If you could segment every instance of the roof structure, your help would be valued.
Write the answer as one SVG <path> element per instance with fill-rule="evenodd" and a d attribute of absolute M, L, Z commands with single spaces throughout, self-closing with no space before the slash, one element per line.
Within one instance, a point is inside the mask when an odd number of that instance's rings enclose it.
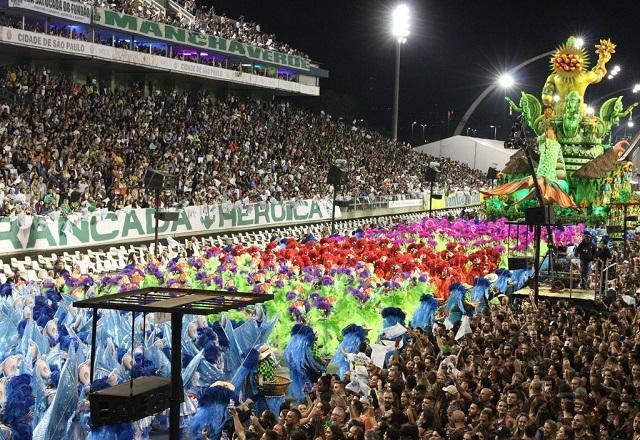
<path fill-rule="evenodd" d="M 159 287 L 149 287 L 110 295 L 100 296 L 74 302 L 74 306 L 80 308 L 108 309 L 150 313 L 158 312 L 163 313 L 172 313 L 202 315 L 214 314 L 271 300 L 274 296 L 267 294 L 243 293 L 224 290 L 217 290 Z"/>

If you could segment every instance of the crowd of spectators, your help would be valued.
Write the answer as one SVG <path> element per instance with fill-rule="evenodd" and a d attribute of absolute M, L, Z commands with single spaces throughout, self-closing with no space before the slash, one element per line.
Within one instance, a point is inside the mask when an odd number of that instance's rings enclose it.
<path fill-rule="evenodd" d="M 0 91 L 15 98 L 5 99 L 0 112 L 0 146 L 3 150 L 0 181 L 0 215 L 9 216 L 22 212 L 42 215 L 56 210 L 64 214 L 101 208 L 146 207 L 153 203 L 153 195 L 143 189 L 143 178 L 148 167 L 163 170 L 177 175 L 177 191 L 162 195 L 164 206 L 259 202 L 325 197 L 332 193 L 324 181 L 329 165 L 336 159 L 347 159 L 349 178 L 343 194 L 369 197 L 422 192 L 425 169 L 436 158 L 414 152 L 409 145 L 394 142 L 374 131 L 337 121 L 327 114 L 312 114 L 281 100 L 240 99 L 235 97 L 217 99 L 202 92 L 167 91 L 150 86 L 146 95 L 142 86 L 114 91 L 89 77 L 86 84 L 75 83 L 65 76 L 44 68 L 5 67 L 0 72 Z M 476 187 L 482 180 L 482 173 L 452 161 L 441 159 L 441 189 Z"/>
<path fill-rule="evenodd" d="M 120 11 L 125 13 L 187 29 L 241 42 L 262 48 L 303 57 L 310 58 L 306 54 L 293 48 L 288 44 L 278 40 L 275 34 L 270 34 L 262 31 L 261 25 L 242 16 L 237 20 L 228 18 L 225 13 L 217 13 L 214 6 L 197 6 L 193 0 L 180 1 L 176 2 L 189 14 L 176 13 L 169 8 L 161 8 L 151 3 L 147 3 L 137 0 L 98 1 L 99 6 Z"/>
<path fill-rule="evenodd" d="M 614 260 L 632 268 L 617 273 L 615 294 L 593 304 L 581 306 L 565 301 L 541 301 L 536 307 L 528 299 L 511 302 L 504 296 L 500 305 L 492 305 L 470 319 L 471 333 L 457 339 L 457 326 L 449 330 L 440 323 L 427 332 L 410 330 L 408 342 L 382 370 L 371 363 L 368 367 L 370 394 L 359 397 L 347 389 L 348 376 L 341 380 L 330 373 L 319 378 L 304 403 L 287 402 L 279 415 L 266 412 L 257 417 L 250 415 L 250 408 L 242 407 L 234 417 L 236 438 L 241 440 L 254 438 L 296 440 L 435 440 L 439 439 L 474 440 L 512 439 L 516 440 L 640 439 L 640 309 L 636 307 L 640 280 L 637 275 L 640 264 L 640 241 L 634 239 L 629 252 L 630 260 L 624 263 L 623 252 L 613 252 Z M 360 348 L 363 353 L 370 354 L 372 346 L 365 344 Z"/>

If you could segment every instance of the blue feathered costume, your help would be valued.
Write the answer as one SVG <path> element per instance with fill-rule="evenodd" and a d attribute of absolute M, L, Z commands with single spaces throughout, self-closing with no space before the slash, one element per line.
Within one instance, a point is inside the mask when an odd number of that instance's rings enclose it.
<path fill-rule="evenodd" d="M 381 314 L 383 318 L 383 329 L 386 329 L 395 325 L 398 324 L 405 326 L 405 322 L 406 314 L 400 308 L 396 307 L 386 307 L 381 310 Z M 396 341 L 401 340 L 403 341 L 403 346 L 406 346 L 407 340 L 407 334 L 405 333 L 401 336 L 395 338 Z M 386 355 L 385 360 L 385 364 L 387 364 L 393 355 L 393 351 L 389 351 Z"/>
<path fill-rule="evenodd" d="M 509 286 L 509 281 L 511 278 L 512 273 L 508 270 L 502 268 L 495 271 L 496 275 L 498 275 L 498 279 L 495 284 L 497 288 L 501 294 L 507 294 L 507 290 Z"/>
<path fill-rule="evenodd" d="M 215 439 L 219 439 L 223 428 L 229 417 L 228 406 L 231 400 L 238 405 L 238 397 L 236 393 L 226 386 L 213 384 L 214 385 L 204 390 L 199 399 L 199 407 L 197 412 L 191 420 L 189 427 L 190 438 L 195 439 L 203 438 L 203 432 L 206 427 L 208 434 L 208 438 Z"/>
<path fill-rule="evenodd" d="M 486 307 L 490 300 L 489 293 L 489 289 L 491 285 L 491 281 L 483 277 L 479 277 L 475 279 L 473 287 L 471 291 L 471 301 L 479 303 L 474 310 L 479 313 Z"/>
<path fill-rule="evenodd" d="M 514 290 L 518 290 L 523 288 L 525 286 L 532 274 L 532 269 L 518 269 L 511 272 L 511 280 L 514 286 Z"/>
<path fill-rule="evenodd" d="M 259 355 L 259 351 L 255 348 L 251 348 L 242 361 L 240 366 L 235 373 L 231 381 L 235 388 L 238 393 L 239 393 L 245 389 L 245 381 L 251 378 L 251 375 L 256 371 Z M 245 392 L 245 399 L 247 396 Z"/>
<path fill-rule="evenodd" d="M 404 320 L 405 322 L 406 315 L 400 308 L 396 307 L 387 307 L 382 309 L 381 314 L 383 318 L 383 328 L 391 327 L 399 323 L 399 324 L 404 325 Z"/>
<path fill-rule="evenodd" d="M 337 366 L 338 366 L 338 372 L 340 379 L 343 379 L 345 375 L 349 370 L 349 363 L 345 357 L 345 353 L 358 353 L 360 346 L 366 338 L 366 332 L 364 328 L 354 324 L 350 324 L 342 330 L 343 338 L 334 355 L 331 362 Z"/>
<path fill-rule="evenodd" d="M 31 440 L 32 436 L 32 428 L 30 424 L 30 416 L 29 414 L 33 407 L 35 402 L 32 392 L 31 383 L 31 375 L 27 374 L 23 374 L 12 377 L 8 381 L 6 387 L 6 407 L 3 414 L 4 422 L 12 429 L 13 433 L 12 439 L 19 440 Z"/>
<path fill-rule="evenodd" d="M 430 294 L 423 294 L 420 298 L 420 302 L 412 318 L 411 325 L 414 328 L 419 328 L 424 330 L 429 329 L 433 326 L 435 318 L 435 314 L 438 307 L 438 301 Z"/>
<path fill-rule="evenodd" d="M 316 337 L 312 329 L 306 325 L 300 324 L 295 324 L 291 331 L 291 337 L 284 351 L 284 359 L 290 371 L 290 377 L 292 382 L 288 389 L 291 395 L 295 400 L 300 401 L 305 400 L 304 387 L 305 382 L 315 382 L 320 375 L 324 372 L 324 366 L 315 357 L 312 350 Z"/>
<path fill-rule="evenodd" d="M 450 292 L 450 295 L 446 302 L 444 307 L 445 311 L 449 313 L 449 321 L 454 325 L 461 320 L 462 316 L 467 314 L 464 304 L 464 299 L 466 292 L 466 287 L 459 282 L 456 282 L 451 284 L 449 288 Z"/>

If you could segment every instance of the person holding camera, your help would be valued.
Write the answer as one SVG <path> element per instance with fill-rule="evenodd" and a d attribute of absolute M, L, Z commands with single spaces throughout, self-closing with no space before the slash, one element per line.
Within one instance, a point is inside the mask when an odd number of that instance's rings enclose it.
<path fill-rule="evenodd" d="M 585 290 L 589 288 L 589 278 L 591 271 L 591 264 L 595 257 L 596 251 L 595 247 L 593 244 L 591 235 L 589 233 L 585 232 L 582 240 L 575 251 L 580 260 L 581 276 L 581 283 L 580 287 Z"/>

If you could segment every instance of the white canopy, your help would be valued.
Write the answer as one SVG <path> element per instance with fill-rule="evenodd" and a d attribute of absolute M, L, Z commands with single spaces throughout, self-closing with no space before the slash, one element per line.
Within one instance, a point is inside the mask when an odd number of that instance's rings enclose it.
<path fill-rule="evenodd" d="M 470 167 L 485 172 L 491 167 L 501 170 L 508 161 L 510 157 L 516 150 L 504 148 L 504 142 L 499 140 L 478 138 L 458 135 L 416 147 L 415 151 L 426 153 L 436 157 L 446 157 L 466 164 Z"/>

